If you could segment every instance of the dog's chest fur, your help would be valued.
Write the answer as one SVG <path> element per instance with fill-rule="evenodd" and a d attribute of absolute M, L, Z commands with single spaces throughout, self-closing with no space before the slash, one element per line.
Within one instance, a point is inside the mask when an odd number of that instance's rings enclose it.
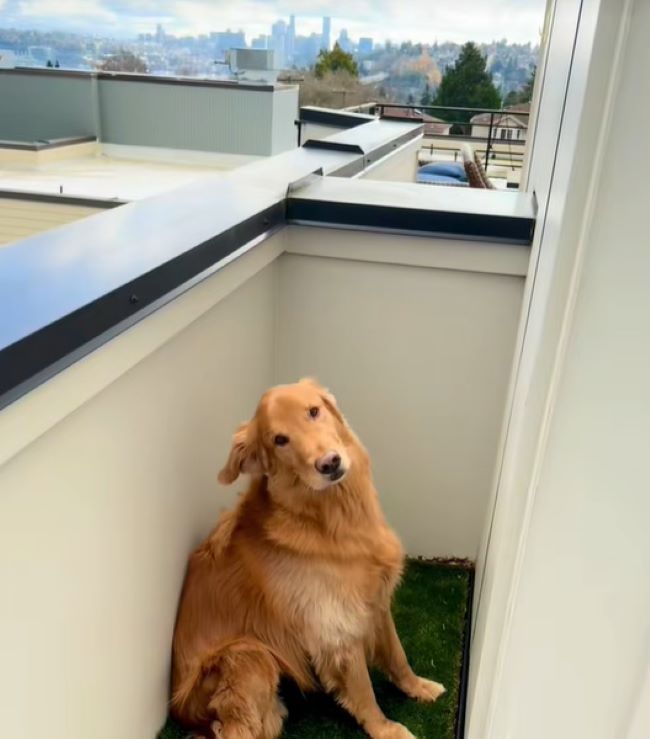
<path fill-rule="evenodd" d="M 276 608 L 283 609 L 305 649 L 312 655 L 327 649 L 339 649 L 349 643 L 364 638 L 369 629 L 374 602 L 379 593 L 379 583 L 374 583 L 360 565 L 345 565 L 311 561 L 293 557 L 283 557 L 274 562 L 269 578 L 270 594 Z"/>

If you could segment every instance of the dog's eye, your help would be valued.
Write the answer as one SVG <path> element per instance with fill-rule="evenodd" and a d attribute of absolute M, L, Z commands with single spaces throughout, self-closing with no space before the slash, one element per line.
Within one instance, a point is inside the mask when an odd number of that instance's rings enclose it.
<path fill-rule="evenodd" d="M 275 445 L 279 446 L 283 446 L 285 445 L 289 442 L 289 438 L 285 435 L 279 434 L 274 437 L 274 441 Z"/>
<path fill-rule="evenodd" d="M 310 406 L 309 412 L 310 416 L 313 418 L 319 417 L 318 416 L 320 412 L 320 411 L 319 407 L 315 406 L 311 407 Z"/>

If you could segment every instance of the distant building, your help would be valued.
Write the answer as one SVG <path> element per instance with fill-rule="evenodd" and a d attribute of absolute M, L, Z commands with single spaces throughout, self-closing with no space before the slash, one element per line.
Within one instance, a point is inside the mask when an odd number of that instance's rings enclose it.
<path fill-rule="evenodd" d="M 358 45 L 358 54 L 361 56 L 366 56 L 372 53 L 374 47 L 374 43 L 372 37 L 360 37 Z"/>
<path fill-rule="evenodd" d="M 349 37 L 347 29 L 342 29 L 337 40 L 339 47 L 344 51 L 349 53 L 353 51 L 353 43 Z"/>
<path fill-rule="evenodd" d="M 288 25 L 285 48 L 287 64 L 292 65 L 295 60 L 295 46 L 296 36 L 295 15 L 291 14 L 290 18 L 289 27 Z"/>
<path fill-rule="evenodd" d="M 294 65 L 299 66 L 304 66 L 308 67 L 314 64 L 317 58 L 319 53 L 322 49 L 322 35 L 318 33 L 313 33 L 309 36 L 297 36 L 295 43 Z"/>
<path fill-rule="evenodd" d="M 424 134 L 428 136 L 445 136 L 450 134 L 451 124 L 443 120 L 422 112 L 421 110 L 410 108 L 395 108 L 388 106 L 383 109 L 384 116 L 402 120 L 411 120 L 422 121 L 424 124 Z"/>
<path fill-rule="evenodd" d="M 215 42 L 215 54 L 219 55 L 224 53 L 230 49 L 237 48 L 244 48 L 247 46 L 244 32 L 240 30 L 241 31 L 234 32 L 229 29 L 226 31 L 218 32 L 211 36 Z"/>
<path fill-rule="evenodd" d="M 321 41 L 320 48 L 324 50 L 329 50 L 331 43 L 331 17 L 323 17 L 322 22 L 322 28 Z"/>
<path fill-rule="evenodd" d="M 165 33 L 163 28 L 161 24 L 159 22 L 156 27 L 155 40 L 159 43 L 163 43 L 165 39 Z"/>
<path fill-rule="evenodd" d="M 492 134 L 493 140 L 499 140 L 524 143 L 527 138 L 528 123 L 530 108 L 530 102 L 507 107 L 504 113 L 496 115 L 492 118 L 493 127 Z M 483 113 L 473 116 L 470 120 L 472 126 L 471 133 L 472 137 L 487 138 L 489 133 L 491 113 Z"/>
<path fill-rule="evenodd" d="M 287 42 L 288 28 L 285 20 L 277 20 L 272 26 L 272 30 L 270 44 L 270 48 L 275 51 L 275 64 L 277 69 L 282 69 L 286 66 L 287 56 Z"/>
<path fill-rule="evenodd" d="M 269 48 L 269 43 L 270 37 L 266 35 L 262 34 L 254 38 L 251 43 L 251 48 L 256 49 L 265 49 Z"/>

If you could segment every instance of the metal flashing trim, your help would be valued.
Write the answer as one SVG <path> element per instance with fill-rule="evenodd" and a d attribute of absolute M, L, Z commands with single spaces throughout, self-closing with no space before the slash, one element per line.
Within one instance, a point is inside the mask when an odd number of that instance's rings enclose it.
<path fill-rule="evenodd" d="M 86 136 L 75 136 L 55 139 L 28 141 L 0 140 L 0 149 L 32 151 L 40 151 L 80 144 L 96 142 L 98 137 L 91 135 Z"/>
<path fill-rule="evenodd" d="M 360 145 L 351 143 L 332 141 L 325 139 L 319 140 L 309 139 L 303 144 L 303 148 L 319 149 L 323 150 L 334 151 L 363 155 L 364 151 Z"/>
<path fill-rule="evenodd" d="M 148 313 L 146 309 L 154 303 L 161 305 L 182 285 L 226 258 L 245 244 L 285 223 L 284 201 L 280 201 L 200 244 L 196 245 L 147 273 L 138 275 L 118 288 L 97 298 L 89 303 L 0 350 L 0 408 L 6 406 L 74 361 L 98 345 L 100 337 L 112 338 L 116 327 L 131 325 Z"/>
<path fill-rule="evenodd" d="M 376 119 L 375 116 L 344 111 L 331 110 L 312 107 L 300 107 L 300 119 L 301 123 L 310 123 L 342 128 L 343 129 L 356 127 Z"/>
<path fill-rule="evenodd" d="M 431 209 L 427 210 L 402 207 L 389 207 L 364 203 L 351 203 L 290 197 L 287 206 L 287 217 L 289 221 L 304 224 L 325 225 L 383 231 L 409 232 L 490 241 L 502 241 L 515 244 L 531 245 L 534 225 L 533 219 L 478 213 L 465 213 Z"/>
<path fill-rule="evenodd" d="M 68 205 L 95 208 L 111 209 L 126 204 L 128 201 L 115 198 L 107 199 L 59 194 L 55 194 L 0 189 L 0 199 L 7 199 Z"/>

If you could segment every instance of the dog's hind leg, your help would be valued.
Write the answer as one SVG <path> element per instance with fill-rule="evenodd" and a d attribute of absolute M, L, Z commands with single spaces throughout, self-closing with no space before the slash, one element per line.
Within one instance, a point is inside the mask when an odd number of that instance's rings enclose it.
<path fill-rule="evenodd" d="M 213 732 L 218 739 L 277 739 L 281 733 L 285 711 L 278 697 L 280 672 L 277 662 L 262 643 L 247 638 L 234 642 L 220 652 L 212 668 L 211 680 L 207 679 L 213 689 L 208 702 L 209 713 L 214 717 Z"/>

